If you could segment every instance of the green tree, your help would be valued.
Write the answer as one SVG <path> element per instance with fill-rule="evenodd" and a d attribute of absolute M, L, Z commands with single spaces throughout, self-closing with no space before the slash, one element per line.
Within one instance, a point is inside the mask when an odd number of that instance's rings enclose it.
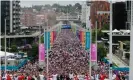
<path fill-rule="evenodd" d="M 96 29 L 92 29 L 92 42 L 95 43 L 96 37 Z M 100 29 L 97 29 L 97 39 L 100 40 L 103 35 L 103 34 Z"/>
<path fill-rule="evenodd" d="M 82 27 L 85 28 L 86 27 L 86 23 L 82 23 Z"/>
<path fill-rule="evenodd" d="M 38 44 L 34 44 L 36 43 L 32 44 L 32 48 L 28 53 L 28 57 L 36 57 L 38 54 Z"/>
<path fill-rule="evenodd" d="M 54 8 L 59 8 L 60 6 L 60 5 L 56 3 L 51 6 Z"/>
<path fill-rule="evenodd" d="M 130 41 L 124 41 L 125 45 L 126 44 L 125 48 L 127 52 L 130 51 Z"/>
<path fill-rule="evenodd" d="M 44 37 L 42 35 L 41 39 L 41 43 L 44 43 Z"/>
<path fill-rule="evenodd" d="M 102 59 L 102 58 L 106 57 L 107 53 L 107 52 L 103 45 L 105 44 L 102 43 L 100 44 L 98 44 L 98 51 L 97 49 L 98 53 L 97 51 L 98 56 L 98 60 Z"/>
<path fill-rule="evenodd" d="M 43 6 L 41 5 L 33 5 L 32 8 L 38 10 L 36 11 L 40 11 Z"/>
<path fill-rule="evenodd" d="M 109 30 L 109 24 L 104 24 L 102 28 L 102 30 Z"/>
<path fill-rule="evenodd" d="M 78 3 L 77 3 L 73 6 L 79 10 L 81 10 L 82 6 Z"/>
<path fill-rule="evenodd" d="M 96 39 L 96 38 L 95 35 L 96 37 L 95 30 L 96 29 L 93 29 L 92 32 L 92 43 L 95 43 Z"/>
<path fill-rule="evenodd" d="M 11 48 L 11 52 L 17 52 L 18 50 L 16 45 L 12 45 Z"/>
<path fill-rule="evenodd" d="M 50 4 L 46 4 L 45 6 L 48 10 L 49 8 L 50 10 L 51 6 Z"/>

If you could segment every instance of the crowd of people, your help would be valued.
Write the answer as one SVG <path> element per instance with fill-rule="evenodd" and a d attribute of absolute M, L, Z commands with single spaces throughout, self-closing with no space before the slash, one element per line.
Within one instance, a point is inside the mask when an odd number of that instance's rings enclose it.
<path fill-rule="evenodd" d="M 49 51 L 49 56 L 48 60 L 49 62 L 48 66 L 49 72 L 50 73 L 46 74 L 46 68 L 40 68 L 39 66 L 38 59 L 35 59 L 31 61 L 28 61 L 26 65 L 21 68 L 17 71 L 7 71 L 7 72 L 5 75 L 3 71 L 1 76 L 2 76 L 0 80 L 105 80 L 109 80 L 109 64 L 106 63 L 102 61 L 98 61 L 98 63 L 96 67 L 93 66 L 91 72 L 91 77 L 89 74 L 89 55 L 82 47 L 79 40 L 76 36 L 71 30 L 72 29 L 65 29 L 61 31 L 54 42 L 53 47 L 52 46 L 50 53 Z M 129 80 L 129 75 L 128 71 L 114 71 L 113 69 L 113 73 L 112 80 Z M 47 74 L 49 78 L 47 79 Z"/>
<path fill-rule="evenodd" d="M 93 66 L 92 69 L 92 77 L 91 75 L 92 80 L 109 80 L 109 64 L 104 62 L 105 61 L 98 61 L 97 65 L 97 69 L 96 70 Z M 112 70 L 112 80 L 129 80 L 129 71 L 122 71 L 116 70 Z"/>
<path fill-rule="evenodd" d="M 40 79 L 42 74 L 44 76 L 43 70 L 40 68 L 37 60 L 31 60 L 33 61 L 28 61 L 26 65 L 23 66 L 23 67 L 16 71 L 8 71 L 7 70 L 6 75 L 4 71 L 1 72 L 1 76 L 2 76 L 0 80 L 42 80 Z"/>
<path fill-rule="evenodd" d="M 70 30 L 72 29 L 63 29 L 65 30 L 61 30 L 61 31 L 58 35 L 58 37 L 57 37 L 51 50 L 52 51 L 49 57 L 49 74 L 61 74 L 59 75 L 63 74 L 68 75 L 70 73 L 79 74 L 83 74 L 87 73 L 89 69 L 88 61 L 89 57 L 88 59 L 88 54 L 81 46 L 80 42 L 77 38 L 76 35 L 74 35 L 72 31 Z"/>

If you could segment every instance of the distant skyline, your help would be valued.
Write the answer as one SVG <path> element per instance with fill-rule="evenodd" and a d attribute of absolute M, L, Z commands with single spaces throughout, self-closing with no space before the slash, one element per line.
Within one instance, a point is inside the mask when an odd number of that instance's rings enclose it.
<path fill-rule="evenodd" d="M 88 1 L 86 0 L 19 0 L 22 2 L 20 3 L 21 7 L 25 7 L 23 6 L 27 7 L 32 7 L 32 5 L 44 5 L 48 4 L 53 5 L 51 4 L 57 3 L 61 5 L 68 5 L 69 4 L 74 5 L 76 3 L 80 3 L 82 6 L 83 1 Z M 113 3 L 116 2 L 121 2 L 122 1 L 122 2 L 127 0 L 100 0 L 101 1 L 113 1 Z M 91 1 L 99 1 L 97 0 L 88 0 Z"/>
<path fill-rule="evenodd" d="M 21 7 L 25 7 L 23 6 L 28 7 L 32 7 L 32 5 L 43 5 L 48 4 L 53 5 L 51 4 L 57 3 L 61 5 L 69 5 L 67 4 L 75 5 L 73 4 L 78 3 L 82 4 L 83 1 L 82 0 L 80 1 L 44 1 L 46 0 L 42 1 L 34 1 L 36 0 L 32 1 L 28 0 L 30 1 L 21 1 L 20 3 Z"/>

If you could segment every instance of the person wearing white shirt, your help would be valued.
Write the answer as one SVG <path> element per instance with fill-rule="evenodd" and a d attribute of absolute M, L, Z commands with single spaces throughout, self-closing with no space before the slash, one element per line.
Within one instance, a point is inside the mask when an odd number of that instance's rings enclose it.
<path fill-rule="evenodd" d="M 94 74 L 95 80 L 99 80 L 99 74 L 95 74 L 95 76 Z"/>
<path fill-rule="evenodd" d="M 70 75 L 69 73 L 69 78 L 72 80 L 74 78 L 72 72 Z"/>
<path fill-rule="evenodd" d="M 37 78 L 34 74 L 33 77 L 35 80 L 37 80 Z M 44 79 L 43 78 L 43 80 L 44 80 Z"/>
<path fill-rule="evenodd" d="M 40 80 L 44 80 L 44 75 L 42 74 L 39 75 L 40 79 Z"/>
<path fill-rule="evenodd" d="M 116 74 L 113 73 L 112 79 L 115 80 L 116 78 Z"/>
<path fill-rule="evenodd" d="M 94 78 L 95 77 L 91 76 L 91 80 L 94 80 Z"/>
<path fill-rule="evenodd" d="M 84 80 L 84 75 L 79 75 L 78 78 L 80 80 Z"/>
<path fill-rule="evenodd" d="M 57 74 L 54 74 L 53 76 L 53 80 L 57 80 Z"/>

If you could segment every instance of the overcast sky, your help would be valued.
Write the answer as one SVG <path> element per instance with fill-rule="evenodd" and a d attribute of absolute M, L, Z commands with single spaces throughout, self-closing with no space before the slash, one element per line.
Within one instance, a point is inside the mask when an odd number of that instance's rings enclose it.
<path fill-rule="evenodd" d="M 44 1 L 39 0 L 41 1 L 37 1 L 33 0 L 32 2 L 32 0 L 24 1 L 24 0 L 20 2 L 21 7 L 28 6 L 26 7 L 31 7 L 33 5 L 43 5 L 48 4 L 53 5 L 51 4 L 57 3 L 61 5 L 66 5 L 70 4 L 74 5 L 76 3 L 80 3 L 81 5 L 83 0 L 77 1 L 73 1 L 75 0 L 71 1 L 67 0 L 69 1 L 60 1 L 62 0 L 58 1 L 56 0 L 55 2 L 54 0 L 52 1 L 53 0 L 48 1 L 44 0 Z"/>
<path fill-rule="evenodd" d="M 75 5 L 73 4 L 78 3 L 82 4 L 83 2 L 84 1 L 88 1 L 86 0 L 20 0 L 21 1 L 20 5 L 21 3 L 21 7 L 28 6 L 26 7 L 31 7 L 33 5 L 43 5 L 48 4 L 53 5 L 51 4 L 57 3 L 61 5 L 66 5 L 70 4 Z M 127 0 L 98 0 L 100 1 L 109 1 L 118 2 L 125 1 Z M 88 0 L 89 1 L 99 1 L 97 0 Z"/>

